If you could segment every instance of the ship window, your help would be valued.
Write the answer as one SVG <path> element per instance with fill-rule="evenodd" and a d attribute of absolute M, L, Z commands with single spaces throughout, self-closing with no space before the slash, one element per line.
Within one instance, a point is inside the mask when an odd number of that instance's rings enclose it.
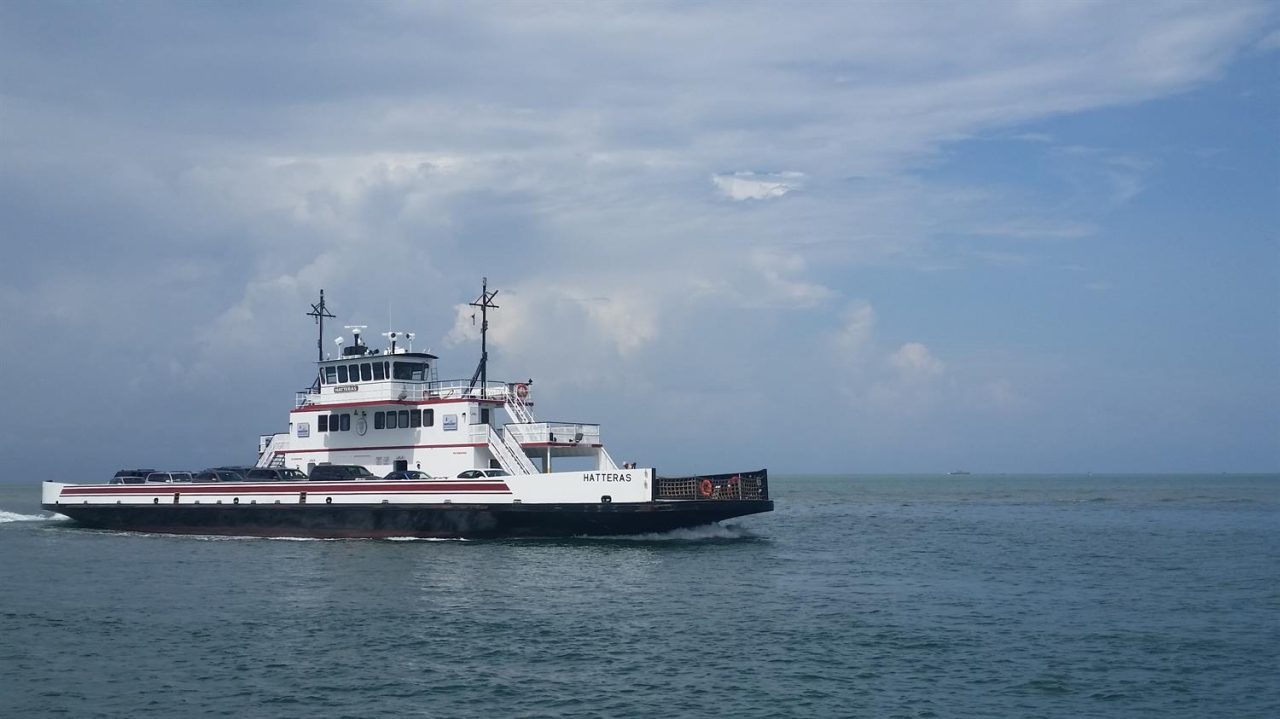
<path fill-rule="evenodd" d="M 348 381 L 348 373 L 347 366 L 341 365 L 336 368 L 338 381 L 340 383 L 344 383 Z"/>
<path fill-rule="evenodd" d="M 370 381 L 372 378 L 372 369 L 370 363 L 364 363 L 360 365 L 360 375 L 362 381 Z"/>
<path fill-rule="evenodd" d="M 398 380 L 421 381 L 425 379 L 426 364 L 414 362 L 395 362 L 393 378 Z"/>
<path fill-rule="evenodd" d="M 384 412 L 376 412 L 374 418 L 374 429 L 383 429 L 386 427 L 385 414 Z"/>
<path fill-rule="evenodd" d="M 356 382 L 360 381 L 360 376 L 359 365 L 355 364 L 349 365 L 349 374 L 351 382 Z"/>
<path fill-rule="evenodd" d="M 329 432 L 335 432 L 339 431 L 339 415 L 335 413 L 329 415 Z"/>
<path fill-rule="evenodd" d="M 318 432 L 328 432 L 328 415 L 323 414 L 318 417 Z"/>
<path fill-rule="evenodd" d="M 422 426 L 429 427 L 434 425 L 434 409 L 426 409 L 422 411 Z"/>
<path fill-rule="evenodd" d="M 395 429 L 397 426 L 397 415 L 395 411 L 390 411 L 386 413 L 386 423 L 388 429 Z"/>
<path fill-rule="evenodd" d="M 341 431 L 350 431 L 350 419 L 351 415 L 343 413 L 340 417 Z"/>
<path fill-rule="evenodd" d="M 382 380 L 386 378 L 385 367 L 385 363 L 381 362 L 376 362 L 372 364 L 373 380 Z"/>
<path fill-rule="evenodd" d="M 409 426 L 412 428 L 416 428 L 421 426 L 421 409 L 412 409 L 409 414 Z"/>
<path fill-rule="evenodd" d="M 481 408 L 481 424 L 490 424 L 490 408 Z"/>
<path fill-rule="evenodd" d="M 405 428 L 409 427 L 409 414 L 408 410 L 400 410 L 398 413 L 398 423 L 400 427 Z"/>
<path fill-rule="evenodd" d="M 325 368 L 325 378 L 326 383 L 331 385 L 337 383 L 337 373 L 335 367 L 330 366 Z"/>

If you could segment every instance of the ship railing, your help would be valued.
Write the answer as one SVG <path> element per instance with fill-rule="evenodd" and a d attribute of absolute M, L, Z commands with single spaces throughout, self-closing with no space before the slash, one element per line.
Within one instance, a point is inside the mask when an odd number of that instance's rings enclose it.
<path fill-rule="evenodd" d="M 505 401 L 509 391 L 509 383 L 492 381 L 485 383 L 478 383 L 473 387 L 469 379 L 460 379 L 456 380 L 440 380 L 423 383 L 424 398 L 435 399 L 442 399 L 465 398 L 469 399 L 480 398 L 501 400 Z"/>
<path fill-rule="evenodd" d="M 482 388 L 479 383 L 471 388 L 469 380 L 419 381 L 387 380 L 352 384 L 326 385 L 318 391 L 311 389 L 295 393 L 295 409 L 310 405 L 338 402 L 361 401 L 416 401 L 442 399 L 487 399 L 505 402 L 509 391 L 507 382 L 488 382 Z"/>
<path fill-rule="evenodd" d="M 507 430 L 520 445 L 537 444 L 578 444 L 597 445 L 601 444 L 601 432 L 599 424 L 591 424 L 560 422 L 536 422 L 534 423 L 514 423 L 505 425 Z"/>
<path fill-rule="evenodd" d="M 675 477 L 656 477 L 654 484 L 654 499 L 661 500 L 765 500 L 769 499 L 767 469 L 753 472 L 747 472 Z"/>

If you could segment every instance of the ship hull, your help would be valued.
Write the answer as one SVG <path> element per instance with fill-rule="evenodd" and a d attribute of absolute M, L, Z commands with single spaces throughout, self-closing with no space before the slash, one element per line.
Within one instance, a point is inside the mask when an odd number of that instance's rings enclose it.
<path fill-rule="evenodd" d="M 563 504 L 445 504 L 427 505 L 387 504 L 297 505 L 211 505 L 207 504 L 142 506 L 94 504 L 44 504 L 44 509 L 66 515 L 84 528 L 160 533 L 264 537 L 341 538 L 387 538 L 392 537 L 447 538 L 554 537 L 629 535 L 670 531 L 773 510 L 772 500 L 688 500 L 635 503 Z"/>

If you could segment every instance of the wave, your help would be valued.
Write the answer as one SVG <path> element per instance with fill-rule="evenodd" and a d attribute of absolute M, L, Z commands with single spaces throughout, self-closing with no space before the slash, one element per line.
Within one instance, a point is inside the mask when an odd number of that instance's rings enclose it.
<path fill-rule="evenodd" d="M 63 515 L 54 513 L 46 514 L 28 515 L 0 510 L 0 523 L 43 521 L 65 520 L 70 518 Z"/>

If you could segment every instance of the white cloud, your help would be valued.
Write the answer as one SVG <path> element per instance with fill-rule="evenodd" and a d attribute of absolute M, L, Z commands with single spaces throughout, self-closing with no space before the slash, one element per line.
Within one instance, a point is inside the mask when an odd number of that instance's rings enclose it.
<path fill-rule="evenodd" d="M 779 198 L 802 187 L 804 174 L 799 172 L 787 172 L 772 174 L 759 174 L 752 172 L 740 172 L 729 175 L 716 174 L 712 176 L 712 181 L 722 195 L 736 201 Z"/>
<path fill-rule="evenodd" d="M 835 335 L 835 342 L 848 358 L 858 357 L 870 347 L 876 323 L 876 314 L 874 308 L 867 301 L 852 303 L 845 311 L 842 322 Z"/>
<path fill-rule="evenodd" d="M 889 356 L 888 361 L 904 378 L 911 380 L 925 380 L 934 378 L 942 374 L 945 369 L 944 363 L 932 355 L 927 346 L 918 342 L 908 342 L 901 346 Z"/>

